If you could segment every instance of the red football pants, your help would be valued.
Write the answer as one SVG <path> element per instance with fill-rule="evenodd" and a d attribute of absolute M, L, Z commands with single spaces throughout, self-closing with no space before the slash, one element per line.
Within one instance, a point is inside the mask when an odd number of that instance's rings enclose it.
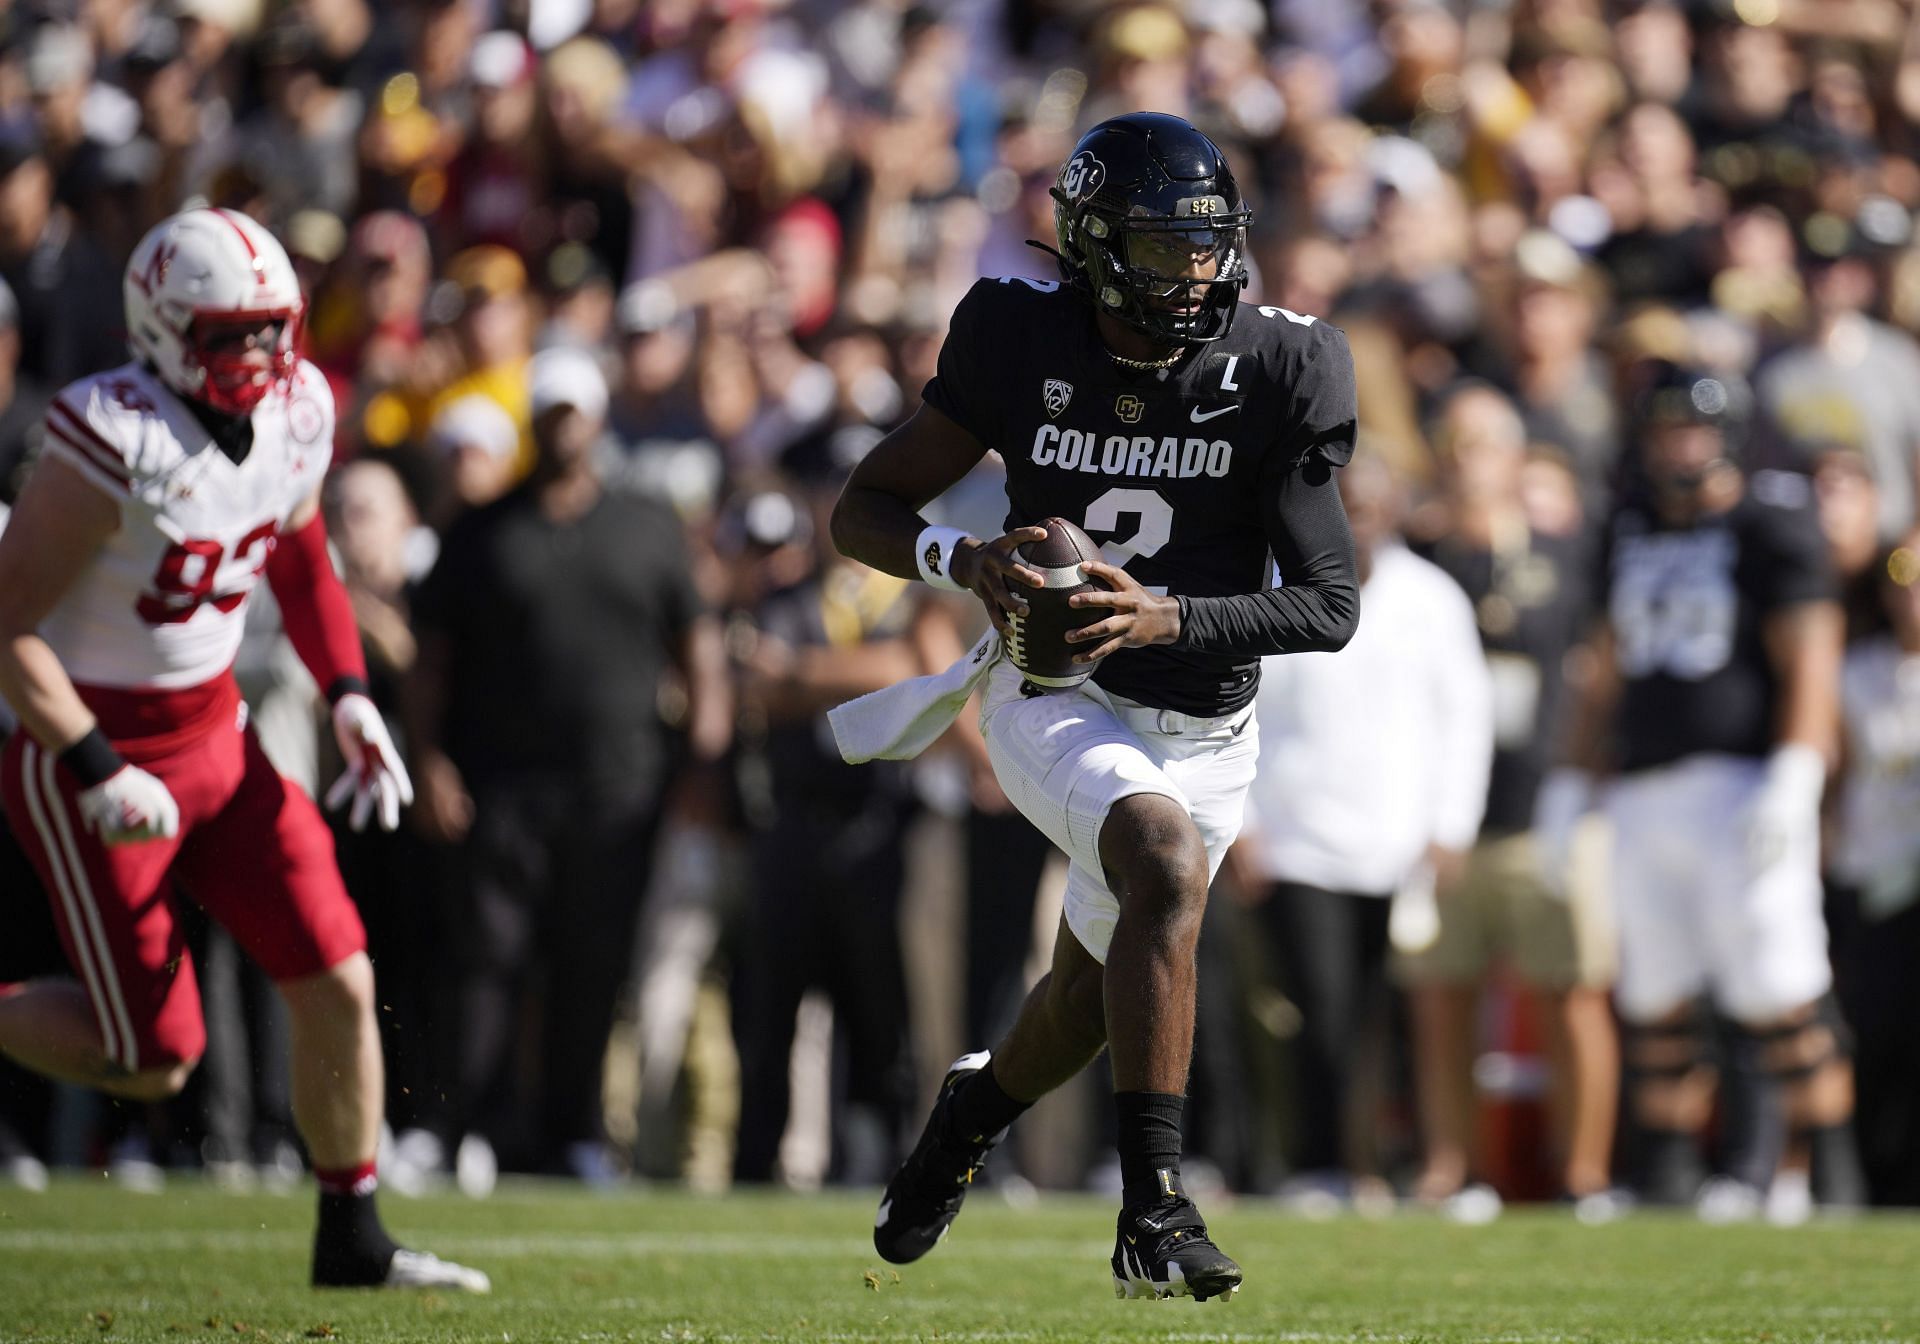
<path fill-rule="evenodd" d="M 179 893 L 194 899 L 277 982 L 322 972 L 366 947 L 362 923 L 337 870 L 331 834 L 311 799 L 273 770 L 250 729 L 237 730 L 230 715 L 222 726 L 145 760 L 136 743 L 115 741 L 129 758 L 164 782 L 180 806 L 180 830 L 176 836 L 108 847 L 87 830 L 75 803 L 78 785 L 48 752 L 17 731 L 0 757 L 0 793 L 11 826 L 48 893 L 66 953 L 96 1011 L 108 1058 L 131 1073 L 197 1059 L 206 1045 L 197 981 L 175 906 Z"/>

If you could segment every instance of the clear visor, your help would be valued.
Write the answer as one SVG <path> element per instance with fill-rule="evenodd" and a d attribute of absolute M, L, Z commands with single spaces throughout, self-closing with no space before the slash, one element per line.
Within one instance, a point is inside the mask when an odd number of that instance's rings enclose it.
<path fill-rule="evenodd" d="M 255 350 L 277 353 L 285 347 L 291 323 L 286 318 L 241 318 L 222 320 L 200 317 L 195 322 L 195 337 L 200 348 L 209 356 L 239 356 Z"/>
<path fill-rule="evenodd" d="M 1240 228 L 1205 227 L 1188 229 L 1127 230 L 1122 234 L 1123 256 L 1129 269 L 1169 282 L 1164 292 L 1170 294 L 1183 285 L 1203 284 L 1220 278 L 1236 267 L 1244 235 Z"/>

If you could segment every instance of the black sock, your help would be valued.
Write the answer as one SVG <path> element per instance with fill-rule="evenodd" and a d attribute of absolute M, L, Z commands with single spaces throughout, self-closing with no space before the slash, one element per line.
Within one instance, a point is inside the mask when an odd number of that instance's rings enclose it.
<path fill-rule="evenodd" d="M 1151 1202 L 1182 1192 L 1179 1176 L 1183 1143 L 1182 1126 L 1185 1097 L 1181 1095 L 1146 1092 L 1120 1092 L 1115 1094 L 1118 1123 L 1118 1144 L 1122 1173 L 1124 1203 L 1128 1206 Z"/>
<path fill-rule="evenodd" d="M 1638 1194 L 1647 1202 L 1655 1205 L 1676 1206 L 1691 1202 L 1699 1186 L 1703 1173 L 1695 1137 L 1688 1132 L 1647 1128 L 1640 1132 L 1641 1170 Z"/>
<path fill-rule="evenodd" d="M 1815 1198 L 1821 1205 L 1832 1208 L 1853 1209 L 1862 1208 L 1868 1203 L 1867 1184 L 1851 1124 L 1814 1127 L 1798 1132 L 1796 1136 L 1808 1142 L 1811 1158 L 1811 1184 Z"/>
<path fill-rule="evenodd" d="M 959 1132 L 979 1143 L 1004 1130 L 1033 1104 L 1010 1097 L 999 1085 L 990 1064 L 956 1084 L 952 1097 L 952 1115 Z"/>
<path fill-rule="evenodd" d="M 313 1267 L 313 1283 L 325 1286 L 372 1286 L 384 1281 L 397 1244 L 390 1238 L 379 1217 L 373 1192 L 320 1192 Z"/>

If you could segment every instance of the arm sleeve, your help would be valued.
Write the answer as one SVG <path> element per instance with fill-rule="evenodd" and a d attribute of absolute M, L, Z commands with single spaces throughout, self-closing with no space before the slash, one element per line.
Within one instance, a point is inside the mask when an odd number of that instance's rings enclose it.
<path fill-rule="evenodd" d="M 1473 844 L 1484 818 L 1494 749 L 1493 697 L 1492 682 L 1472 609 L 1461 593 L 1446 591 L 1433 607 L 1434 710 L 1442 741 L 1434 774 L 1433 841 L 1449 849 L 1464 850 Z"/>
<path fill-rule="evenodd" d="M 1000 443 L 1000 397 L 1006 389 L 994 387 L 991 371 L 984 364 L 992 348 L 987 314 L 988 296 L 997 281 L 980 280 L 955 308 L 939 358 L 936 373 L 923 389 L 923 400 L 972 434 L 980 443 L 992 446 Z"/>
<path fill-rule="evenodd" d="M 350 691 L 366 691 L 366 667 L 357 624 L 348 593 L 332 566 L 324 520 L 318 512 L 306 525 L 281 536 L 268 561 L 265 573 L 281 610 L 285 629 L 299 657 L 331 702 Z"/>
<path fill-rule="evenodd" d="M 1353 370 L 1344 335 L 1329 326 L 1307 359 L 1296 386 L 1292 434 L 1268 456 L 1261 483 L 1263 523 L 1281 586 L 1254 593 L 1217 597 L 1181 597 L 1182 628 L 1174 647 L 1247 657 L 1310 651 L 1336 651 L 1350 640 L 1358 619 L 1359 595 L 1355 549 L 1332 469 L 1351 461 L 1357 419 Z"/>

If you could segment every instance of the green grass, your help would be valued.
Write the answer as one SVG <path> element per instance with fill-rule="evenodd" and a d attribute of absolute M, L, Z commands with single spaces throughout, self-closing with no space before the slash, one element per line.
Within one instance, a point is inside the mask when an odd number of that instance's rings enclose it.
<path fill-rule="evenodd" d="M 134 1196 L 96 1181 L 68 1180 L 41 1197 L 0 1190 L 0 1340 L 151 1340 L 536 1341 L 1182 1341 L 1740 1341 L 1747 1342 L 1920 1340 L 1920 1219 L 1878 1217 L 1784 1233 L 1764 1227 L 1710 1230 L 1684 1219 L 1647 1216 L 1589 1229 L 1553 1212 L 1517 1213 L 1488 1228 L 1466 1229 L 1419 1217 L 1310 1223 L 1286 1218 L 1252 1200 L 1214 1209 L 1214 1232 L 1248 1270 L 1248 1288 L 1232 1302 L 1116 1302 L 1107 1275 L 1113 1212 L 1104 1201 L 1061 1196 L 1019 1213 L 988 1195 L 976 1198 L 948 1241 L 922 1263 L 895 1272 L 872 1253 L 870 1197 L 693 1196 L 648 1192 L 603 1199 L 548 1185 L 514 1185 L 484 1204 L 452 1198 L 385 1202 L 388 1221 L 409 1242 L 472 1262 L 493 1274 L 491 1298 L 313 1292 L 304 1287 L 311 1197 L 233 1196 L 181 1181 L 159 1197 Z"/>

